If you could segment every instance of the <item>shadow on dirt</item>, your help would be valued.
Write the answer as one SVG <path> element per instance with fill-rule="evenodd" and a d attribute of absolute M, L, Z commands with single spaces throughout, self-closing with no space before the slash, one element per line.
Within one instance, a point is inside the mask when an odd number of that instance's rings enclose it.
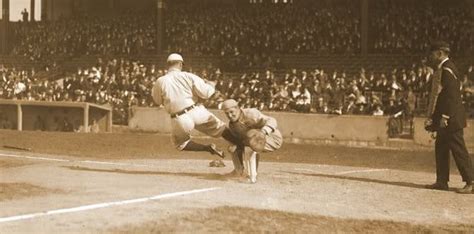
<path fill-rule="evenodd" d="M 227 176 L 222 174 L 208 173 L 203 173 L 181 172 L 177 172 L 155 171 L 140 171 L 134 170 L 112 169 L 105 169 L 91 168 L 75 166 L 62 166 L 66 168 L 73 170 L 85 171 L 96 172 L 115 173 L 135 175 L 158 175 L 179 176 L 194 177 L 200 179 L 209 180 L 228 181 L 230 178 Z"/>
<path fill-rule="evenodd" d="M 339 175 L 335 175 L 316 173 L 300 173 L 287 171 L 283 171 L 290 174 L 309 176 L 336 179 L 340 179 L 356 181 L 362 182 L 375 183 L 389 185 L 405 187 L 422 189 L 426 189 L 424 184 L 419 184 L 407 182 L 403 182 L 387 181 L 375 179 L 366 178 L 354 177 Z"/>

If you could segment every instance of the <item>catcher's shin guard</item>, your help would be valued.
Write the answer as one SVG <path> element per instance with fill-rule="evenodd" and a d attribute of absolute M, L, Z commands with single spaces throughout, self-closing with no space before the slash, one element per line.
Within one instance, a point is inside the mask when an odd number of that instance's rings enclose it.
<path fill-rule="evenodd" d="M 244 155 L 244 165 L 247 176 L 248 175 L 250 183 L 256 183 L 257 179 L 257 152 L 254 151 L 250 149 L 251 150 L 246 150 L 245 154 Z"/>
<path fill-rule="evenodd" d="M 244 149 L 242 148 L 237 147 L 235 151 L 232 152 L 232 159 L 235 171 L 241 174 L 243 173 L 244 169 L 243 159 Z"/>
<path fill-rule="evenodd" d="M 250 173 L 249 172 L 250 182 L 252 183 L 256 183 L 257 179 L 257 152 L 252 152 L 249 159 Z"/>
<path fill-rule="evenodd" d="M 249 155 L 244 155 L 244 160 L 243 160 L 245 175 L 248 176 L 250 175 L 250 162 L 249 157 L 250 159 Z"/>

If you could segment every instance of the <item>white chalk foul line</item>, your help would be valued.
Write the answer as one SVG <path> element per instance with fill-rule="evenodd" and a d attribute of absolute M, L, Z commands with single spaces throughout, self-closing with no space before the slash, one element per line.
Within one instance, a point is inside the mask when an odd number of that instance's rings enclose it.
<path fill-rule="evenodd" d="M 213 187 L 211 188 L 199 189 L 186 191 L 163 194 L 155 196 L 128 200 L 110 202 L 94 204 L 69 208 L 53 210 L 35 213 L 0 218 L 0 223 L 3 223 L 15 221 L 30 219 L 46 216 L 58 214 L 72 213 L 77 212 L 97 209 L 115 206 L 120 206 L 130 204 L 148 202 L 146 201 L 158 200 L 166 198 L 181 196 L 212 191 L 217 190 L 222 188 L 218 187 Z"/>
<path fill-rule="evenodd" d="M 151 165 L 143 164 L 128 163 L 108 162 L 103 161 L 83 160 L 73 160 L 67 159 L 51 158 L 47 157 L 31 156 L 24 155 L 8 154 L 0 153 L 0 157 L 5 157 L 18 158 L 36 160 L 63 162 L 81 163 L 92 164 L 110 165 L 123 166 L 136 166 L 147 167 L 151 167 Z"/>
<path fill-rule="evenodd" d="M 365 170 L 356 170 L 346 171 L 335 173 L 337 175 L 341 175 L 357 173 L 363 173 L 376 172 L 387 171 L 390 169 L 367 169 Z"/>
<path fill-rule="evenodd" d="M 32 156 L 20 155 L 8 154 L 0 153 L 0 156 L 3 157 L 21 158 L 26 159 L 41 160 L 50 161 L 67 162 L 71 161 L 72 160 L 60 159 L 50 158 L 42 157 Z"/>
<path fill-rule="evenodd" d="M 343 175 L 357 173 L 365 173 L 374 172 L 387 171 L 390 169 L 364 169 L 360 170 L 355 170 L 345 171 L 333 173 L 331 174 L 335 175 Z M 326 173 L 319 171 L 309 169 L 301 168 L 297 168 L 294 170 L 301 171 L 305 171 L 317 173 L 321 173 L 326 174 Z"/>

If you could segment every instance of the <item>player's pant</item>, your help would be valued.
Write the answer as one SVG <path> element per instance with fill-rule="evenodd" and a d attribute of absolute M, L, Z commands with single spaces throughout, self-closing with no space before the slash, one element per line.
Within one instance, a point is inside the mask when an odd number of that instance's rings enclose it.
<path fill-rule="evenodd" d="M 437 131 L 437 135 L 435 144 L 436 166 L 437 183 L 446 183 L 449 181 L 450 157 L 450 151 L 451 151 L 456 164 L 461 175 L 463 180 L 464 181 L 469 183 L 473 181 L 474 176 L 474 172 L 471 159 L 465 145 L 465 142 L 463 136 L 463 129 L 458 130 L 454 132 L 451 132 L 446 129 L 442 129 Z"/>
<path fill-rule="evenodd" d="M 180 150 L 184 149 L 184 148 L 191 139 L 191 131 L 195 129 L 209 136 L 214 137 L 220 137 L 222 133 L 226 128 L 226 124 L 209 111 L 202 105 L 198 105 L 186 113 L 171 119 L 172 137 L 173 142 L 176 147 Z"/>

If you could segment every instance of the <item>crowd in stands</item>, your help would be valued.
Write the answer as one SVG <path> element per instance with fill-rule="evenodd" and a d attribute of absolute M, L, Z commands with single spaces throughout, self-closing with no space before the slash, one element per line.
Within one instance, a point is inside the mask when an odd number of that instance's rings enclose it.
<path fill-rule="evenodd" d="M 221 91 L 222 98 L 233 98 L 237 100 L 245 107 L 254 107 L 262 110 L 279 111 L 292 111 L 310 113 L 376 115 L 395 115 L 401 111 L 405 114 L 413 116 L 416 107 L 423 108 L 429 91 L 429 82 L 433 73 L 432 69 L 426 66 L 415 66 L 409 69 L 394 69 L 386 73 L 375 73 L 371 71 L 366 71 L 362 68 L 359 74 L 350 77 L 343 71 L 333 71 L 329 74 L 322 69 L 316 69 L 309 71 L 298 71 L 294 69 L 282 74 L 276 74 L 268 70 L 264 73 L 239 74 L 235 79 L 225 79 L 218 73 L 209 79 L 217 81 L 217 90 Z M 464 98 L 468 109 L 473 111 L 474 77 L 473 66 L 464 74 L 462 84 Z M 209 105 L 218 107 L 218 101 L 212 101 Z"/>
<path fill-rule="evenodd" d="M 360 52 L 361 42 L 359 1 L 339 0 L 337 1 L 308 1 L 304 4 L 231 4 L 196 1 L 178 1 L 174 4 L 170 4 L 165 18 L 165 50 L 189 54 L 234 57 L 238 66 L 252 66 L 252 61 L 275 60 L 274 54 L 355 54 Z M 56 56 L 156 54 L 156 25 L 154 11 L 142 13 L 126 13 L 113 17 L 90 17 L 85 16 L 48 22 L 34 22 L 13 24 L 13 47 L 12 54 L 28 56 L 33 60 L 40 60 Z M 437 1 L 426 0 L 414 1 L 404 0 L 400 1 L 379 0 L 370 5 L 369 29 L 369 45 L 374 53 L 414 53 L 425 52 L 432 38 L 444 39 L 452 44 L 452 49 L 456 54 L 467 55 L 474 53 L 474 5 L 466 3 L 470 0 L 449 1 L 445 0 Z"/>
<path fill-rule="evenodd" d="M 422 53 L 427 51 L 430 42 L 432 38 L 443 39 L 451 43 L 451 50 L 458 55 L 472 55 L 474 51 L 474 4 L 469 0 L 460 0 L 456 1 L 442 0 L 437 1 L 427 0 L 419 0 L 415 1 L 407 0 L 378 0 L 374 2 L 373 14 L 370 18 L 370 36 L 373 41 L 372 46 L 373 52 L 384 53 Z"/>
<path fill-rule="evenodd" d="M 215 82 L 218 93 L 204 104 L 211 108 L 219 108 L 219 103 L 227 98 L 233 98 L 240 102 L 243 107 L 251 107 L 269 111 L 285 111 L 309 113 L 373 115 L 399 115 L 414 116 L 416 106 L 420 111 L 429 90 L 428 83 L 433 73 L 429 67 L 420 65 L 405 69 L 394 69 L 386 73 L 377 73 L 361 69 L 359 74 L 348 76 L 343 70 L 327 72 L 322 68 L 307 71 L 292 69 L 282 73 L 268 70 L 263 72 L 243 73 L 223 73 L 218 70 L 193 71 L 203 78 Z M 144 65 L 137 61 L 131 61 L 123 59 L 106 61 L 99 60 L 95 66 L 81 69 L 60 79 L 53 81 L 36 79 L 34 70 L 26 71 L 0 66 L 0 98 L 49 101 L 71 101 L 90 102 L 114 107 L 114 123 L 127 123 L 129 107 L 134 106 L 154 107 L 150 92 L 153 82 L 167 71 L 158 69 L 153 65 Z M 463 75 L 462 87 L 466 108 L 469 112 L 471 118 L 474 114 L 474 76 L 473 65 Z"/>
<path fill-rule="evenodd" d="M 360 49 L 359 17 L 356 2 L 349 0 L 340 0 L 336 1 L 322 1 L 317 4 L 310 4 L 306 7 L 290 4 L 271 4 L 263 7 L 250 4 L 237 5 L 203 4 L 199 1 L 190 1 L 175 5 L 171 3 L 166 15 L 165 39 L 168 51 L 182 52 L 198 55 L 231 56 L 240 58 L 240 61 L 249 61 L 256 57 L 266 57 L 270 54 L 281 53 L 289 54 L 322 53 L 339 53 L 356 54 Z M 107 55 L 129 55 L 149 53 L 156 53 L 156 24 L 153 10 L 145 13 L 129 13 L 114 17 L 80 17 L 49 22 L 45 21 L 14 24 L 13 29 L 13 54 L 27 56 L 34 61 L 56 56 Z"/>
<path fill-rule="evenodd" d="M 69 57 L 85 55 L 134 54 L 142 54 L 155 52 L 156 38 L 156 28 L 153 23 L 151 15 L 146 16 L 135 14 L 125 14 L 117 17 L 84 17 L 45 22 L 18 23 L 12 27 L 14 36 L 12 54 L 25 56 L 32 60 L 41 61 L 56 57 L 65 56 Z"/>
<path fill-rule="evenodd" d="M 168 15 L 167 34 L 169 41 L 169 47 L 171 51 L 185 52 L 200 55 L 227 55 L 231 56 L 261 54 L 281 53 L 289 54 L 328 53 L 357 53 L 360 47 L 359 18 L 357 1 L 317 1 L 317 3 L 304 5 L 288 4 L 268 4 L 264 6 L 248 5 L 237 5 L 223 6 L 218 4 L 210 5 L 204 5 L 197 1 L 188 1 L 169 10 L 174 13 Z"/>

